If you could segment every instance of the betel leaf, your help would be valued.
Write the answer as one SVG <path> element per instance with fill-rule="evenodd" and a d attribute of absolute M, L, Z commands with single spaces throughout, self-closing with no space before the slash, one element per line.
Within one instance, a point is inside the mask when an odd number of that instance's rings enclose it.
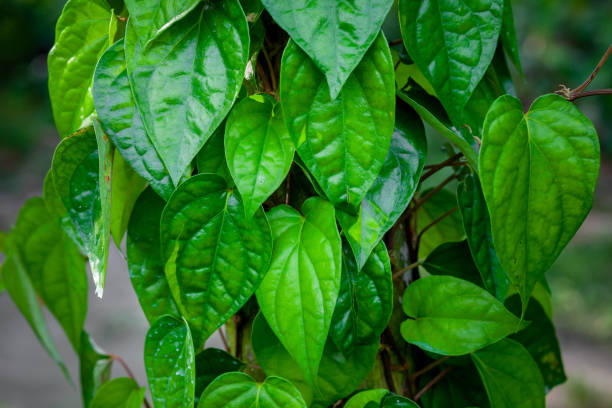
<path fill-rule="evenodd" d="M 358 262 L 359 269 L 364 265 L 373 249 L 381 240 L 384 235 L 395 223 L 407 207 L 417 187 L 423 168 L 427 152 L 427 148 L 423 124 L 412 109 L 402 104 L 397 106 L 395 128 L 391 141 L 389 151 L 379 174 L 360 205 L 357 214 L 352 214 L 351 209 L 337 208 L 337 218 Z"/>
<path fill-rule="evenodd" d="M 261 0 L 240 0 L 241 5 L 245 13 L 248 23 L 254 23 L 258 21 L 260 16 L 263 11 L 264 7 Z"/>
<path fill-rule="evenodd" d="M 226 162 L 224 142 L 225 134 L 225 122 L 222 122 L 198 153 L 196 157 L 196 164 L 198 173 L 211 173 L 216 174 L 225 179 L 229 186 L 234 183 Z"/>
<path fill-rule="evenodd" d="M 58 131 L 61 137 L 65 137 L 81 128 L 84 122 L 94 110 L 91 89 L 94 70 L 101 55 L 110 44 L 110 39 L 115 34 L 110 32 L 112 13 L 105 0 L 68 0 L 56 25 L 55 38 L 55 43 L 48 56 L 49 92 L 53 113 Z"/>
<path fill-rule="evenodd" d="M 174 189 L 168 173 L 146 132 L 140 113 L 136 107 L 128 79 L 124 51 L 124 40 L 122 39 L 106 50 L 99 61 L 94 74 L 92 94 L 96 111 L 103 129 L 106 133 L 122 156 L 138 174 L 144 178 L 160 196 L 167 200 Z"/>
<path fill-rule="evenodd" d="M 488 408 L 490 407 L 485 390 L 476 368 L 471 363 L 466 366 L 453 366 L 451 370 L 447 372 L 445 376 L 435 383 L 431 389 L 422 395 L 421 401 L 424 408 L 462 408 L 471 407 Z M 433 380 L 435 374 L 424 374 L 420 381 L 420 389 Z"/>
<path fill-rule="evenodd" d="M 292 39 L 312 60 L 325 76 L 328 86 L 326 92 L 333 100 L 339 95 L 344 84 L 363 58 L 380 31 L 383 22 L 393 3 L 393 0 L 322 0 L 314 2 L 305 0 L 262 0 L 267 10 L 276 22 L 289 34 Z"/>
<path fill-rule="evenodd" d="M 151 188 L 147 188 L 139 197 L 134 206 L 128 225 L 126 244 L 128 268 L 132 285 L 136 293 L 141 307 L 149 323 L 153 323 L 163 315 L 172 315 L 178 317 L 179 313 L 169 287 L 164 271 L 164 267 L 160 251 L 160 221 L 165 202 Z"/>
<path fill-rule="evenodd" d="M 393 301 L 393 288 L 389 256 L 383 242 L 379 243 L 361 270 L 359 269 L 348 243 L 343 239 L 342 276 L 337 302 L 334 311 L 330 331 L 330 337 L 341 351 L 351 351 L 359 344 L 368 344 L 379 341 L 381 333 L 387 325 L 392 311 Z"/>
<path fill-rule="evenodd" d="M 521 62 L 520 61 L 519 50 L 514 23 L 512 4 L 511 0 L 504 0 L 503 16 L 500 37 L 503 47 L 510 59 L 521 75 L 523 74 Z"/>
<path fill-rule="evenodd" d="M 189 179 L 179 186 L 164 209 L 161 222 L 161 235 L 162 257 L 171 291 L 181 313 L 191 325 L 197 344 L 206 339 L 244 305 L 258 287 L 268 268 L 272 251 L 272 240 L 268 223 L 262 209 L 258 210 L 252 218 L 246 219 L 242 201 L 233 189 L 229 189 L 222 178 L 213 174 L 200 174 Z"/>
<path fill-rule="evenodd" d="M 229 372 L 218 377 L 206 388 L 201 397 L 197 408 L 215 408 L 219 407 L 232 408 L 306 408 L 305 402 L 297 389 L 288 381 L 279 377 L 267 377 L 263 383 L 258 383 L 247 374 L 239 372 Z"/>
<path fill-rule="evenodd" d="M 195 356 L 196 377 L 195 380 L 195 392 L 196 402 L 198 402 L 199 398 L 206 387 L 216 378 L 222 374 L 234 371 L 238 371 L 245 367 L 244 363 L 225 351 L 215 348 L 207 348 Z"/>
<path fill-rule="evenodd" d="M 395 394 L 389 393 L 382 400 L 380 406 L 382 408 L 419 408 L 419 405 L 413 401 L 409 399 Z"/>
<path fill-rule="evenodd" d="M 346 83 L 336 99 L 330 99 L 328 87 L 321 73 L 305 53 L 291 40 L 287 46 L 282 57 L 280 85 L 280 97 L 287 127 L 296 147 L 298 154 L 333 204 L 346 203 L 357 207 L 380 172 L 389 148 L 395 116 L 395 88 L 392 58 L 385 37 L 381 32 Z"/>
<path fill-rule="evenodd" d="M 194 346 L 188 324 L 184 319 L 180 320 L 170 316 L 161 316 L 149 329 L 146 336 L 144 351 L 145 368 L 154 406 L 168 408 L 192 408 L 194 404 L 195 376 Z"/>
<path fill-rule="evenodd" d="M 125 0 L 125 5 L 128 9 L 131 23 L 135 30 L 142 44 L 146 47 L 149 42 L 170 26 L 188 14 L 192 9 L 196 7 L 200 0 Z"/>
<path fill-rule="evenodd" d="M 485 287 L 472 258 L 467 242 L 464 240 L 457 242 L 446 242 L 441 244 L 433 250 L 421 264 L 431 275 L 450 275 L 467 281 L 479 286 Z"/>
<path fill-rule="evenodd" d="M 341 242 L 336 225 L 333 206 L 325 200 L 314 197 L 305 201 L 302 207 L 302 214 L 290 206 L 285 205 L 277 206 L 267 213 L 272 231 L 274 245 L 270 267 L 256 293 L 260 308 L 271 328 L 283 345 L 298 364 L 307 381 L 314 385 L 330 325 L 339 290 L 341 278 Z"/>
<path fill-rule="evenodd" d="M 523 311 L 535 285 L 545 274 L 582 223 L 592 206 L 594 190 L 598 175 L 600 157 L 598 136 L 591 122 L 571 103 L 558 95 L 550 94 L 536 98 L 527 113 L 523 114 L 523 106 L 517 98 L 507 95 L 498 98 L 491 107 L 485 119 L 482 144 L 479 162 L 481 184 L 491 219 L 493 241 L 500 263 L 523 300 Z"/>
<path fill-rule="evenodd" d="M 112 363 L 113 359 L 98 347 L 93 341 L 88 333 L 83 330 L 81 340 L 81 344 L 79 357 L 80 367 L 80 376 L 81 390 L 84 406 L 85 408 L 89 407 L 92 399 L 101 385 L 110 379 Z"/>
<path fill-rule="evenodd" d="M 509 280 L 499 262 L 493 243 L 490 219 L 478 177 L 473 174 L 468 174 L 458 185 L 457 198 L 471 255 L 478 270 L 485 286 L 500 302 L 505 299 L 509 286 Z"/>
<path fill-rule="evenodd" d="M 89 408 L 141 408 L 145 397 L 146 388 L 139 386 L 134 379 L 124 377 L 120 377 L 112 380 L 102 385 L 92 400 Z"/>
<path fill-rule="evenodd" d="M 457 201 L 455 195 L 446 189 L 441 189 L 433 194 L 418 210 L 417 217 L 417 228 L 419 233 L 428 228 L 421 236 L 419 247 L 419 258 L 424 258 L 439 245 L 448 241 L 459 241 L 463 239 L 465 234 L 462 225 L 461 216 L 458 211 L 450 212 L 457 208 Z M 426 196 L 433 190 L 429 189 L 420 193 L 421 198 Z"/>
<path fill-rule="evenodd" d="M 450 0 L 400 0 L 399 5 L 400 25 L 404 44 L 409 54 L 434 88 L 438 97 L 453 120 L 460 118 L 461 112 L 484 74 L 494 55 L 502 23 L 503 0 L 466 0 L 459 4 Z"/>
<path fill-rule="evenodd" d="M 344 408 L 366 408 L 369 403 L 372 402 L 376 403 L 376 406 L 379 407 L 383 399 L 390 392 L 386 389 L 371 389 L 369 390 L 365 390 L 357 393 L 348 400 Z"/>
<path fill-rule="evenodd" d="M 147 133 L 166 167 L 175 186 L 194 157 L 226 115 L 240 89 L 247 62 L 249 47 L 248 24 L 238 0 L 226 0 L 211 2 L 202 2 L 183 18 L 171 25 L 146 46 L 138 36 L 131 22 L 128 23 L 125 44 L 128 75 L 138 109 L 142 116 Z"/>
<path fill-rule="evenodd" d="M 81 342 L 81 335 L 87 312 L 87 274 L 84 260 L 76 246 L 60 227 L 58 220 L 49 213 L 42 198 L 35 197 L 27 201 L 20 211 L 15 228 L 11 233 L 14 250 L 19 251 L 22 265 L 36 291 L 49 310 L 60 324 L 75 351 L 79 353 Z"/>
<path fill-rule="evenodd" d="M 294 153 L 294 146 L 283 119 L 280 107 L 271 96 L 264 94 L 258 94 L 243 99 L 235 105 L 227 119 L 225 127 L 225 155 L 229 170 L 243 200 L 247 217 L 251 217 L 268 197 L 278 188 L 290 169 Z"/>
<path fill-rule="evenodd" d="M 76 227 L 73 223 L 66 208 L 63 203 L 57 191 L 54 183 L 52 170 L 49 170 L 46 175 L 43 184 L 43 198 L 48 209 L 51 215 L 56 217 L 59 221 L 61 227 L 77 246 L 82 253 L 86 252 L 85 246 L 79 233 Z"/>
<path fill-rule="evenodd" d="M 492 407 L 499 408 L 545 408 L 545 389 L 543 380 L 536 364 L 526 349 L 517 342 L 509 339 L 504 339 L 483 349 L 471 354 L 472 359 L 478 370 L 488 395 Z"/>
<path fill-rule="evenodd" d="M 401 324 L 401 334 L 406 341 L 428 351 L 444 355 L 460 355 L 467 354 L 497 341 L 525 327 L 528 323 L 520 321 L 486 290 L 466 281 L 450 276 L 429 276 L 420 279 L 408 286 L 403 296 L 402 308 L 409 318 Z"/>

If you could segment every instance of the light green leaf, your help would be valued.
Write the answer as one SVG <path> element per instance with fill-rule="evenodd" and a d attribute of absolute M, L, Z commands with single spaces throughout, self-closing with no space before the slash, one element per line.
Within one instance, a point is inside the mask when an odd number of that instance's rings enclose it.
<path fill-rule="evenodd" d="M 169 172 L 172 181 L 176 185 L 194 157 L 226 115 L 240 89 L 247 62 L 249 47 L 248 24 L 238 0 L 226 0 L 217 2 L 202 2 L 182 19 L 171 25 L 145 47 L 135 30 L 132 23 L 128 23 L 125 44 L 128 75 L 136 104 L 142 116 L 148 135 Z"/>
<path fill-rule="evenodd" d="M 233 185 L 234 183 L 226 162 L 224 142 L 225 134 L 225 121 L 221 123 L 198 153 L 196 159 L 198 173 L 211 173 L 216 174 L 225 179 L 228 185 Z"/>
<path fill-rule="evenodd" d="M 93 87 L 93 98 L 96 111 L 103 129 L 109 137 L 121 155 L 139 175 L 149 182 L 153 189 L 166 200 L 170 197 L 174 187 L 167 171 L 146 132 L 140 113 L 136 107 L 130 86 L 127 73 L 124 50 L 124 40 L 122 39 L 105 51 L 99 61 L 94 74 Z"/>
<path fill-rule="evenodd" d="M 163 211 L 161 223 L 161 235 L 162 257 L 171 291 L 181 313 L 187 319 L 193 331 L 197 346 L 206 339 L 244 305 L 258 287 L 268 268 L 272 251 L 272 240 L 269 227 L 264 212 L 260 209 L 250 220 L 245 217 L 242 201 L 234 190 L 228 188 L 221 177 L 211 174 L 200 174 L 189 179 L 176 190 Z"/>
<path fill-rule="evenodd" d="M 110 379 L 112 363 L 112 358 L 108 355 L 95 344 L 88 333 L 83 330 L 81 340 L 81 345 L 79 358 L 80 366 L 80 374 L 81 390 L 84 407 L 89 408 L 91 401 L 101 385 Z"/>
<path fill-rule="evenodd" d="M 579 228 L 592 206 L 594 189 L 598 177 L 600 154 L 598 137 L 592 124 L 574 105 L 558 95 L 548 94 L 535 100 L 525 115 L 520 100 L 508 95 L 498 98 L 491 107 L 485 120 L 479 166 L 482 188 L 491 219 L 493 241 L 500 263 L 523 300 L 523 310 L 535 285 L 544 275 Z"/>
<path fill-rule="evenodd" d="M 325 91 L 333 100 L 339 95 L 350 75 L 356 68 L 376 38 L 384 20 L 392 5 L 394 0 L 320 0 L 315 2 L 304 0 L 262 0 L 267 10 L 276 22 L 289 34 L 292 39 L 309 57 L 326 78 L 328 86 Z"/>
<path fill-rule="evenodd" d="M 511 0 L 504 0 L 503 16 L 500 37 L 503 47 L 520 74 L 523 75 L 522 64 L 521 66 L 519 51 L 514 23 L 512 4 Z"/>
<path fill-rule="evenodd" d="M 274 245 L 270 267 L 256 293 L 260 308 L 271 328 L 292 357 L 298 364 L 305 378 L 310 384 L 314 384 L 330 326 L 340 286 L 341 276 L 341 242 L 336 225 L 333 206 L 325 200 L 313 197 L 305 201 L 302 207 L 302 215 L 292 207 L 285 205 L 278 206 L 269 211 L 268 216 L 274 241 Z"/>
<path fill-rule="evenodd" d="M 180 316 L 168 284 L 164 271 L 164 267 L 160 251 L 160 221 L 165 202 L 149 187 L 140 196 L 136 202 L 129 221 L 126 242 L 128 268 L 132 285 L 137 295 L 141 307 L 149 323 L 153 324 L 162 315 Z"/>
<path fill-rule="evenodd" d="M 402 104 L 397 106 L 395 129 L 392 137 L 389 151 L 378 176 L 363 200 L 356 214 L 352 214 L 351 209 L 341 207 L 337 208 L 337 218 L 358 262 L 359 269 L 364 265 L 375 246 L 380 242 L 384 235 L 395 223 L 407 207 L 417 187 L 423 168 L 427 152 L 427 148 L 423 124 L 412 109 Z"/>
<path fill-rule="evenodd" d="M 432 85 L 445 108 L 453 121 L 461 117 L 461 112 L 478 84 L 482 78 L 494 55 L 502 23 L 503 0 L 466 0 L 460 3 L 449 0 L 400 0 L 399 5 L 400 25 L 404 44 L 409 54 Z"/>
<path fill-rule="evenodd" d="M 90 408 L 141 408 L 143 403 L 146 390 L 143 386 L 142 389 L 132 378 L 120 377 L 112 380 L 102 385 L 91 402 Z"/>
<path fill-rule="evenodd" d="M 420 242 L 418 255 L 421 259 L 425 257 L 438 246 L 444 242 L 461 240 L 465 237 L 460 214 L 456 211 L 445 217 L 423 233 Z M 444 188 L 436 192 L 418 209 L 417 222 L 417 228 L 419 232 L 424 230 L 424 229 L 457 206 L 457 200 L 454 194 Z M 422 197 L 426 196 L 432 190 L 425 190 L 419 195 Z"/>
<path fill-rule="evenodd" d="M 509 285 L 509 280 L 499 262 L 493 244 L 490 219 L 478 177 L 473 174 L 469 174 L 458 184 L 457 197 L 469 247 L 475 265 L 479 272 L 486 289 L 490 291 L 498 300 L 503 301 L 508 291 Z"/>
<path fill-rule="evenodd" d="M 267 377 L 263 383 L 257 383 L 253 378 L 246 374 L 238 372 L 230 372 L 217 377 L 206 389 L 201 397 L 198 408 L 216 408 L 220 407 L 229 408 L 306 408 L 306 405 L 298 390 L 288 381 L 279 377 Z"/>
<path fill-rule="evenodd" d="M 428 351 L 444 355 L 460 355 L 467 354 L 497 341 L 525 327 L 527 323 L 521 321 L 511 313 L 497 300 L 485 290 L 469 282 L 450 276 L 429 276 L 420 279 L 408 286 L 403 296 L 402 308 L 409 318 L 401 324 L 401 334 L 406 341 Z"/>
<path fill-rule="evenodd" d="M 514 340 L 504 339 L 483 349 L 471 354 L 472 359 L 478 370 L 486 389 L 492 407 L 498 408 L 545 408 L 545 387 L 537 365 L 526 349 Z"/>
<path fill-rule="evenodd" d="M 86 120 L 94 110 L 91 89 L 94 70 L 101 55 L 109 45 L 109 29 L 112 16 L 110 9 L 105 0 L 68 0 L 56 25 L 55 42 L 48 56 L 49 92 L 56 125 L 61 137 L 65 137 L 81 128 Z"/>
<path fill-rule="evenodd" d="M 377 403 L 379 407 L 383 399 L 390 392 L 386 389 L 371 389 L 369 390 L 361 391 L 350 398 L 346 403 L 345 408 L 365 408 L 368 403 L 373 402 Z"/>
<path fill-rule="evenodd" d="M 294 146 L 283 120 L 281 109 L 271 96 L 263 94 L 258 94 L 244 99 L 237 103 L 228 117 L 225 128 L 225 155 L 229 170 L 243 200 L 247 217 L 251 217 L 261 205 L 280 185 L 290 169 L 294 153 Z"/>
<path fill-rule="evenodd" d="M 346 82 L 337 99 L 331 100 L 328 87 L 322 74 L 304 52 L 292 41 L 286 46 L 281 65 L 280 98 L 288 130 L 295 144 L 298 154 L 333 204 L 347 203 L 357 207 L 380 172 L 388 151 L 393 130 L 395 111 L 395 88 L 392 58 L 385 37 L 381 32 Z"/>
<path fill-rule="evenodd" d="M 154 406 L 164 408 L 192 408 L 194 404 L 195 374 L 194 347 L 190 330 L 186 321 L 169 316 L 161 316 L 149 329 L 146 336 L 144 351 L 145 368 Z"/>

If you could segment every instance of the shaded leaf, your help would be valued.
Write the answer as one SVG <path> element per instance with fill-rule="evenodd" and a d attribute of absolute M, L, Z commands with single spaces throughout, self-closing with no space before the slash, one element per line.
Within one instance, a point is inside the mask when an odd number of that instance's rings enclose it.
<path fill-rule="evenodd" d="M 246 366 L 244 363 L 225 351 L 215 348 L 207 348 L 195 356 L 196 377 L 195 380 L 195 390 L 196 402 L 198 402 L 201 395 L 205 388 L 216 378 L 222 374 L 234 371 L 239 371 Z"/>
<path fill-rule="evenodd" d="M 421 265 L 432 275 L 442 275 L 453 276 L 467 281 L 479 286 L 485 287 L 472 259 L 467 242 L 464 240 L 457 242 L 446 242 L 441 244 L 430 253 Z"/>
<path fill-rule="evenodd" d="M 463 367 L 455 366 L 427 392 L 423 394 L 421 401 L 424 408 L 462 408 L 471 407 L 490 408 L 487 395 L 477 370 L 470 361 L 468 366 Z M 419 388 L 423 387 L 433 379 L 434 374 L 429 375 L 425 374 L 421 379 Z"/>
<path fill-rule="evenodd" d="M 222 122 L 198 153 L 196 157 L 197 167 L 198 173 L 211 173 L 216 174 L 225 179 L 228 185 L 235 184 L 232 178 L 226 162 L 224 142 L 225 132 L 225 122 Z"/>
<path fill-rule="evenodd" d="M 81 344 L 79 357 L 80 369 L 80 376 L 81 390 L 84 407 L 89 408 L 91 401 L 101 385 L 110 379 L 112 363 L 112 358 L 108 355 L 95 344 L 88 333 L 83 330 L 81 338 Z"/>

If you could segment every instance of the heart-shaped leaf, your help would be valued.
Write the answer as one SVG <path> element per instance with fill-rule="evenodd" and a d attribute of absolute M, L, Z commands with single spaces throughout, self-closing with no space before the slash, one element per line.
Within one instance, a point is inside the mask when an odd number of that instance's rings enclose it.
<path fill-rule="evenodd" d="M 120 377 L 112 380 L 102 385 L 91 402 L 89 408 L 141 408 L 145 397 L 146 388 L 139 386 L 132 378 Z"/>

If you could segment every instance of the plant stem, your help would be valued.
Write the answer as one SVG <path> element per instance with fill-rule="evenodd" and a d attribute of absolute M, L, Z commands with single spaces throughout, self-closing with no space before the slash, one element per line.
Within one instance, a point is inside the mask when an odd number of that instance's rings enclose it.
<path fill-rule="evenodd" d="M 422 263 L 419 261 L 417 261 L 403 268 L 399 271 L 392 275 L 392 280 L 395 280 L 399 278 L 405 273 L 419 266 Z"/>
<path fill-rule="evenodd" d="M 567 98 L 569 101 L 573 101 L 580 98 L 597 95 L 607 95 L 612 94 L 612 89 L 598 89 L 600 90 L 596 90 L 581 92 L 574 93 L 574 92 Z"/>
<path fill-rule="evenodd" d="M 439 359 L 424 367 L 423 369 L 419 370 L 412 375 L 412 378 L 415 379 L 434 368 L 445 361 L 451 357 L 447 356 L 446 356 Z"/>
<path fill-rule="evenodd" d="M 395 39 L 397 40 L 390 41 L 388 44 L 390 47 L 393 46 L 397 45 L 402 44 L 403 40 L 401 39 Z"/>
<path fill-rule="evenodd" d="M 129 367 L 126 363 L 120 356 L 114 355 L 110 355 L 111 360 L 113 361 L 117 361 L 123 368 L 129 377 L 136 382 L 137 382 L 135 376 Z M 150 405 L 146 398 L 144 398 L 143 403 L 146 408 L 150 408 Z"/>
<path fill-rule="evenodd" d="M 434 220 L 422 230 L 421 230 L 417 236 L 417 249 L 423 234 L 429 229 L 441 221 L 448 216 L 452 214 L 458 210 L 460 208 L 457 206 L 452 209 L 446 212 L 439 217 Z"/>
<path fill-rule="evenodd" d="M 230 351 L 230 347 L 228 343 L 227 339 L 221 327 L 220 329 L 219 327 L 218 331 L 225 349 L 225 351 L 229 353 Z"/>
<path fill-rule="evenodd" d="M 391 392 L 396 393 L 396 389 L 394 384 L 392 372 L 389 351 L 384 347 L 380 353 L 383 367 L 383 373 L 388 386 Z"/>
<path fill-rule="evenodd" d="M 598 63 L 594 70 L 584 82 L 576 88 L 571 91 L 571 94 L 579 93 L 585 89 L 593 80 L 607 59 L 612 53 L 612 44 L 611 44 Z M 583 96 L 588 96 L 587 94 Z M 572 100 L 574 99 L 569 99 Z"/>
<path fill-rule="evenodd" d="M 272 90 L 276 95 L 277 88 L 276 75 L 271 61 L 265 46 L 265 44 L 262 48 L 263 54 L 267 64 L 269 72 L 269 76 L 271 81 L 272 86 Z"/>
<path fill-rule="evenodd" d="M 418 401 L 424 393 L 430 389 L 432 387 L 446 375 L 452 368 L 451 365 L 441 372 L 429 382 L 415 395 L 414 400 L 414 401 Z"/>
<path fill-rule="evenodd" d="M 440 163 L 433 165 L 425 166 L 424 169 L 429 169 L 427 173 L 426 173 L 421 177 L 420 182 L 421 183 L 429 177 L 437 172 L 443 168 L 453 164 L 460 158 L 464 155 L 462 153 L 458 153 L 453 156 L 447 159 Z"/>
<path fill-rule="evenodd" d="M 408 212 L 415 212 L 419 208 L 436 193 L 442 189 L 449 183 L 453 180 L 457 178 L 457 174 L 453 174 L 450 176 L 437 186 L 428 192 L 423 198 L 419 199 L 413 207 L 408 210 Z"/>

